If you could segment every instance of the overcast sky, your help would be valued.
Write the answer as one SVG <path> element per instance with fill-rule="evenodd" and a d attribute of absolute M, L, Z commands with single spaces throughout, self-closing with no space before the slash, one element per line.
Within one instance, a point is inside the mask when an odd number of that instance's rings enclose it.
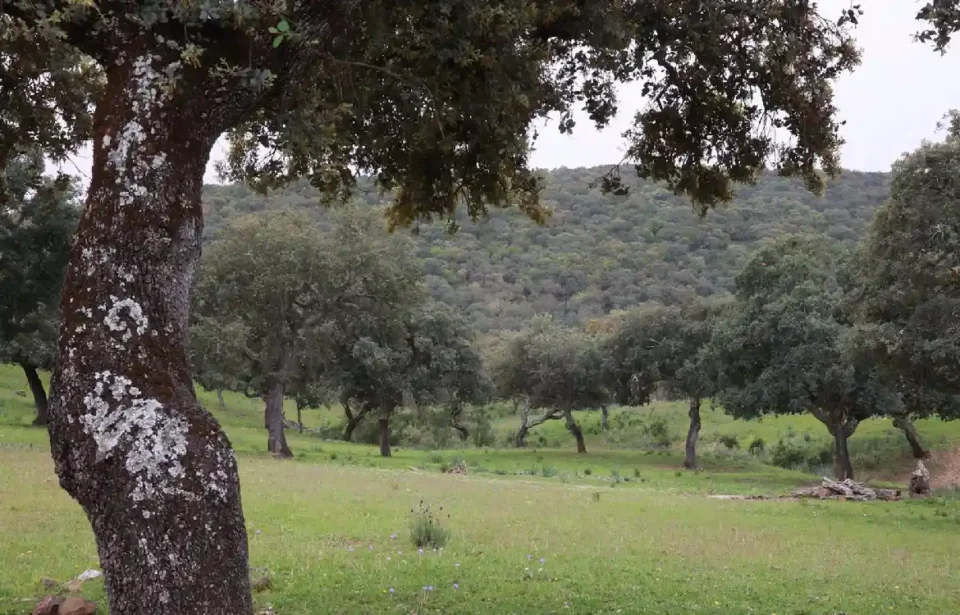
<path fill-rule="evenodd" d="M 948 109 L 960 106 L 960 48 L 942 57 L 930 47 L 914 42 L 910 36 L 919 28 L 914 16 L 920 3 L 916 0 L 884 0 L 880 2 L 863 2 L 866 12 L 856 30 L 857 41 L 863 52 L 863 63 L 854 73 L 844 75 L 836 84 L 836 102 L 841 119 L 848 123 L 842 127 L 842 135 L 846 141 L 841 160 L 844 168 L 871 171 L 886 171 L 901 154 L 916 148 L 923 139 L 934 137 L 937 123 Z M 611 163 L 620 160 L 624 149 L 623 132 L 642 103 L 637 86 L 626 86 L 621 89 L 620 115 L 604 131 L 597 131 L 583 118 L 572 136 L 559 135 L 555 122 L 541 131 L 532 160 L 534 166 L 544 168 L 588 166 Z M 850 0 L 820 0 L 821 13 L 828 18 L 838 18 L 842 9 L 850 5 Z M 74 161 L 85 175 L 89 175 L 89 157 L 80 155 Z M 208 168 L 206 180 L 213 183 L 216 179 L 212 166 Z M 66 164 L 64 170 L 73 173 L 74 164 Z"/>

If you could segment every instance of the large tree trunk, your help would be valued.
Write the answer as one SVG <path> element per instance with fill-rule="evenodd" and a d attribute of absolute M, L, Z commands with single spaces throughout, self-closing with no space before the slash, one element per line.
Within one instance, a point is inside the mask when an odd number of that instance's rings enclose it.
<path fill-rule="evenodd" d="M 381 455 L 383 457 L 390 457 L 391 453 L 389 439 L 389 416 L 383 415 L 378 419 L 379 439 L 379 443 Z"/>
<path fill-rule="evenodd" d="M 694 469 L 697 467 L 696 456 L 696 448 L 699 436 L 701 425 L 701 420 L 700 411 L 701 401 L 699 397 L 691 397 L 690 402 L 689 413 L 690 423 L 686 440 L 684 467 L 688 469 Z"/>
<path fill-rule="evenodd" d="M 182 68 L 178 52 L 147 35 L 132 40 L 129 51 L 106 66 L 108 83 L 96 110 L 91 183 L 66 274 L 61 304 L 63 319 L 49 411 L 51 449 L 61 486 L 80 503 L 93 527 L 112 614 L 176 613 L 180 615 L 246 615 L 252 612 L 247 546 L 236 461 L 229 442 L 215 419 L 197 402 L 189 368 L 187 338 L 191 284 L 200 253 L 202 218 L 200 198 L 205 165 L 217 136 L 243 113 L 243 91 L 228 95 L 216 79 L 200 71 Z M 238 104 L 237 111 L 215 106 Z"/>
<path fill-rule="evenodd" d="M 268 442 L 267 449 L 275 458 L 289 458 L 294 457 L 285 438 L 283 403 L 284 386 L 282 380 L 274 378 L 270 384 L 265 399 L 265 426 L 268 432 Z"/>
<path fill-rule="evenodd" d="M 457 431 L 462 442 L 466 442 L 470 435 L 468 427 L 455 421 L 452 423 L 452 427 Z"/>
<path fill-rule="evenodd" d="M 606 404 L 602 404 L 600 408 L 601 412 L 601 431 L 607 431 L 609 427 L 609 423 L 608 408 Z"/>
<path fill-rule="evenodd" d="M 905 437 L 910 445 L 914 458 L 918 459 L 922 459 L 930 457 L 930 453 L 923 447 L 913 422 L 907 416 L 896 416 L 893 420 L 893 425 L 897 428 L 903 431 Z"/>
<path fill-rule="evenodd" d="M 224 411 L 228 410 L 227 409 L 223 396 L 223 391 L 218 389 L 216 392 L 220 409 Z"/>
<path fill-rule="evenodd" d="M 572 433 L 575 438 L 577 446 L 577 452 L 583 454 L 587 452 L 582 431 L 580 427 L 575 420 L 570 409 L 564 409 L 563 414 L 566 421 L 566 428 Z"/>
<path fill-rule="evenodd" d="M 840 481 L 854 478 L 854 474 L 848 448 L 849 430 L 843 427 L 838 427 L 833 432 L 835 443 L 835 472 L 836 480 Z"/>
<path fill-rule="evenodd" d="M 35 366 L 25 363 L 20 364 L 26 376 L 34 401 L 36 411 L 36 415 L 32 423 L 35 426 L 46 426 L 48 423 L 48 400 L 44 386 Z"/>

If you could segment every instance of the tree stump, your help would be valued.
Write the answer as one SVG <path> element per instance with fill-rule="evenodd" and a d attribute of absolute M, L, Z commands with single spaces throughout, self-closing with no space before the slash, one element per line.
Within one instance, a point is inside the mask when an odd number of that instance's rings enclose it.
<path fill-rule="evenodd" d="M 911 496 L 922 497 L 930 494 L 930 475 L 928 470 L 922 461 L 917 461 L 917 467 L 910 476 L 909 491 Z"/>

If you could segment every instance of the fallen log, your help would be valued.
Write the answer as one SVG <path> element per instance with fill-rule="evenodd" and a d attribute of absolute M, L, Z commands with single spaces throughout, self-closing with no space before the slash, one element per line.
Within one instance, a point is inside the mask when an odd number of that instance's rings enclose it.
<path fill-rule="evenodd" d="M 790 497 L 799 498 L 831 499 L 857 501 L 869 501 L 878 500 L 891 501 L 900 500 L 901 490 L 873 488 L 849 479 L 842 481 L 837 481 L 824 477 L 820 486 L 799 489 L 792 492 Z"/>

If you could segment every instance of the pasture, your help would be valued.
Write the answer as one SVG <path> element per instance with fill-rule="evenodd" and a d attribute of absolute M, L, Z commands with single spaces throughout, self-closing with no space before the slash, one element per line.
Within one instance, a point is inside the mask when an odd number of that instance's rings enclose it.
<path fill-rule="evenodd" d="M 259 607 L 271 607 L 280 615 L 331 613 L 733 613 L 793 614 L 954 613 L 960 611 L 960 501 L 948 492 L 923 501 L 861 503 L 717 500 L 710 493 L 781 493 L 816 480 L 813 474 L 771 466 L 742 449 L 731 450 L 712 441 L 718 434 L 735 435 L 745 445 L 758 436 L 771 442 L 787 431 L 823 438 L 803 416 L 752 423 L 731 421 L 718 410 L 704 413 L 704 468 L 699 473 L 680 471 L 680 445 L 660 450 L 630 448 L 590 429 L 594 415 L 582 415 L 590 453 L 578 457 L 560 424 L 538 428 L 550 446 L 526 449 L 468 448 L 430 452 L 401 446 L 390 459 L 381 459 L 373 446 L 334 442 L 290 433 L 293 461 L 276 461 L 262 453 L 266 440 L 259 403 L 227 394 L 228 413 L 216 411 L 216 396 L 201 391 L 201 400 L 218 415 L 238 451 L 253 575 L 269 574 L 272 587 L 254 594 Z M 0 367 L 0 614 L 27 614 L 42 591 L 41 577 L 65 581 L 98 564 L 92 534 L 81 510 L 58 486 L 48 454 L 45 431 L 28 427 L 32 410 L 17 369 Z M 421 501 L 442 512 L 441 523 L 451 532 L 444 549 L 418 551 L 409 540 L 409 518 Z M 883 421 L 867 423 L 851 443 L 862 460 L 881 448 L 887 453 L 899 444 Z M 917 426 L 932 448 L 946 449 L 958 441 L 960 425 L 923 420 Z M 861 473 L 862 478 L 901 483 L 910 461 L 902 459 Z M 662 413 L 678 436 L 684 421 L 682 403 L 623 412 Z M 102 581 L 86 582 L 83 593 L 106 608 Z M 465 477 L 440 472 L 457 457 L 470 469 Z M 336 420 L 331 411 L 307 411 L 307 425 Z M 496 422 L 497 431 L 509 430 L 509 417 Z"/>

